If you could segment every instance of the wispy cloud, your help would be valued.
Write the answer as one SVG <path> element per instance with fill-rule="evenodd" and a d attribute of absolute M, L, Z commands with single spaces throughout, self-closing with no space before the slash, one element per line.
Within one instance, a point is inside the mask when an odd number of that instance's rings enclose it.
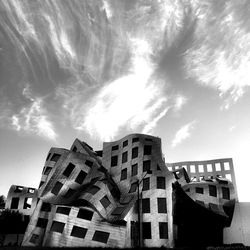
<path fill-rule="evenodd" d="M 193 130 L 196 123 L 196 121 L 193 121 L 181 127 L 176 133 L 174 138 L 172 142 L 172 147 L 175 147 L 181 143 L 185 140 L 190 137 L 191 133 L 192 129 Z"/>

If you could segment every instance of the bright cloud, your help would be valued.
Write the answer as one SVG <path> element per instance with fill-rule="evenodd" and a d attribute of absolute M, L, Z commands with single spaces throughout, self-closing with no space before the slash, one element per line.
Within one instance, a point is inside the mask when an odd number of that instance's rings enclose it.
<path fill-rule="evenodd" d="M 172 142 L 172 147 L 175 147 L 181 143 L 185 140 L 190 137 L 191 133 L 191 132 L 194 128 L 196 121 L 193 121 L 183 126 L 176 132 L 175 137 Z"/>
<path fill-rule="evenodd" d="M 49 120 L 45 110 L 42 106 L 43 102 L 41 98 L 35 98 L 31 104 L 26 107 L 22 108 L 20 112 L 16 114 L 11 117 L 12 125 L 13 128 L 18 131 L 22 131 L 28 133 L 35 134 L 42 137 L 49 139 L 54 140 L 56 139 L 57 135 L 52 124 Z"/>

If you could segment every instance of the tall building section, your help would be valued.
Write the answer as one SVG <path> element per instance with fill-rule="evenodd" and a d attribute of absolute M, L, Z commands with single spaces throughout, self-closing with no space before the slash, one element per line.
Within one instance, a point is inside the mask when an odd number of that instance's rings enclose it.
<path fill-rule="evenodd" d="M 35 190 L 36 194 L 34 205 L 30 210 L 30 221 L 23 240 L 23 246 L 54 246 L 67 247 L 71 246 L 98 247 L 150 247 L 199 246 L 218 245 L 223 243 L 223 228 L 230 226 L 237 197 L 234 185 L 235 181 L 232 160 L 227 159 L 199 162 L 165 163 L 162 157 L 161 144 L 160 138 L 141 134 L 131 134 L 117 141 L 104 143 L 102 151 L 95 151 L 86 143 L 76 139 L 70 149 L 51 148 L 46 159 L 38 190 Z M 7 204 L 12 203 L 13 195 L 11 190 Z M 202 240 L 197 241 L 195 236 L 191 232 L 198 234 Z M 227 178 L 226 174 L 231 174 L 232 182 Z M 217 167 L 217 163 L 221 164 L 221 171 Z M 210 163 L 212 172 L 208 169 Z M 212 232 L 208 233 L 212 228 Z"/>

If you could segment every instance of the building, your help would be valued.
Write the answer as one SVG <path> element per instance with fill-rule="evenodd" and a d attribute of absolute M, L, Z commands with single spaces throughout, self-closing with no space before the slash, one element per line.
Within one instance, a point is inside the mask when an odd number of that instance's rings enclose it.
<path fill-rule="evenodd" d="M 141 134 L 131 134 L 115 142 L 103 143 L 103 151 L 95 151 L 87 144 L 76 139 L 69 150 L 58 148 L 51 148 L 46 159 L 36 197 L 33 198 L 35 207 L 30 207 L 29 211 L 33 211 L 23 241 L 23 246 L 47 246 L 74 247 L 78 246 L 93 247 L 151 247 L 198 246 L 219 245 L 223 244 L 223 230 L 230 225 L 233 215 L 234 207 L 237 196 L 233 183 L 235 181 L 232 160 L 226 159 L 202 162 L 193 162 L 166 164 L 163 159 L 160 138 Z M 7 206 L 12 206 L 15 187 L 11 186 L 13 190 L 9 192 Z M 223 163 L 223 169 L 217 171 L 215 163 Z M 232 182 L 225 178 L 227 174 L 231 174 Z M 230 170 L 225 170 L 228 163 Z M 212 167 L 212 171 L 209 170 L 209 163 Z M 193 168 L 198 171 L 193 173 Z"/>

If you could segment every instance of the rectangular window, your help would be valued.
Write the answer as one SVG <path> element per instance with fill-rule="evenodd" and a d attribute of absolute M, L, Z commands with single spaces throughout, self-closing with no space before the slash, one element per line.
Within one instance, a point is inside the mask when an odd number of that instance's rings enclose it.
<path fill-rule="evenodd" d="M 88 175 L 83 171 L 81 170 L 75 180 L 75 182 L 76 182 L 81 185 L 86 177 Z"/>
<path fill-rule="evenodd" d="M 143 161 L 143 172 L 145 172 L 149 170 L 151 170 L 151 161 L 149 160 L 145 160 L 147 161 Z"/>
<path fill-rule="evenodd" d="M 151 239 L 151 223 L 149 222 L 143 222 L 142 225 L 142 235 L 143 239 Z"/>
<path fill-rule="evenodd" d="M 118 155 L 114 155 L 116 156 L 112 156 L 111 159 L 111 167 L 117 166 L 118 162 Z"/>
<path fill-rule="evenodd" d="M 209 185 L 209 195 L 212 196 L 217 197 L 217 190 L 216 186 L 212 185 Z"/>
<path fill-rule="evenodd" d="M 143 179 L 143 185 L 142 189 L 143 191 L 151 189 L 150 188 L 150 177 Z"/>
<path fill-rule="evenodd" d="M 74 237 L 80 238 L 84 239 L 87 232 L 87 229 L 81 227 L 75 226 L 73 226 L 72 230 L 70 235 Z"/>
<path fill-rule="evenodd" d="M 232 179 L 231 174 L 227 174 L 225 175 L 226 179 L 227 179 L 231 181 L 232 181 Z"/>
<path fill-rule="evenodd" d="M 138 164 L 133 164 L 132 167 L 132 171 L 131 176 L 134 176 L 138 174 Z"/>
<path fill-rule="evenodd" d="M 165 189 L 166 187 L 165 181 L 165 177 L 158 176 L 157 179 L 157 189 Z"/>
<path fill-rule="evenodd" d="M 196 192 L 196 193 L 203 194 L 204 192 L 203 188 L 199 187 L 197 187 L 195 188 Z"/>
<path fill-rule="evenodd" d="M 130 188 L 129 193 L 132 193 L 136 191 L 137 187 L 137 182 L 133 182 L 135 183 L 132 183 Z"/>
<path fill-rule="evenodd" d="M 138 142 L 139 140 L 139 138 L 137 137 L 132 139 L 132 143 Z"/>
<path fill-rule="evenodd" d="M 225 199 L 230 200 L 230 192 L 229 188 L 226 187 L 222 187 L 222 198 Z"/>
<path fill-rule="evenodd" d="M 95 231 L 95 232 L 92 239 L 94 241 L 105 243 L 109 242 L 108 241 L 108 240 L 110 233 L 105 232 L 101 231 Z"/>
<path fill-rule="evenodd" d="M 132 159 L 139 157 L 138 156 L 138 147 L 134 147 L 133 149 L 132 147 Z"/>
<path fill-rule="evenodd" d="M 87 192 L 93 195 L 94 195 L 101 189 L 97 186 L 93 185 L 90 189 L 85 192 Z"/>
<path fill-rule="evenodd" d="M 27 196 L 24 201 L 23 209 L 30 209 L 32 204 L 32 198 L 30 197 L 28 198 Z"/>
<path fill-rule="evenodd" d="M 203 201 L 197 200 L 196 199 L 196 203 L 198 203 L 200 205 L 205 207 L 205 203 Z"/>
<path fill-rule="evenodd" d="M 93 166 L 93 162 L 89 160 L 86 160 L 85 163 L 85 165 L 89 166 L 87 167 L 92 167 Z"/>
<path fill-rule="evenodd" d="M 108 198 L 107 196 L 104 196 L 100 201 L 104 208 L 107 208 L 111 203 Z"/>
<path fill-rule="evenodd" d="M 19 199 L 18 197 L 13 197 L 11 203 L 11 207 L 9 208 L 14 209 L 18 209 Z"/>
<path fill-rule="evenodd" d="M 51 206 L 50 203 L 47 203 L 43 202 L 41 207 L 41 211 L 48 212 L 52 211 L 51 210 Z"/>
<path fill-rule="evenodd" d="M 127 140 L 123 142 L 123 147 L 126 147 L 128 144 L 128 140 Z"/>
<path fill-rule="evenodd" d="M 158 213 L 167 213 L 167 205 L 166 198 L 157 198 L 158 208 Z"/>
<path fill-rule="evenodd" d="M 57 162 L 61 155 L 59 154 L 53 154 L 53 156 L 52 156 L 50 161 Z"/>
<path fill-rule="evenodd" d="M 30 193 L 34 194 L 35 190 L 36 189 L 30 188 L 28 188 L 28 193 Z"/>
<path fill-rule="evenodd" d="M 36 244 L 39 239 L 39 235 L 35 234 L 32 234 L 32 235 L 29 242 L 32 242 L 30 243 Z"/>
<path fill-rule="evenodd" d="M 166 222 L 159 222 L 159 238 L 162 239 L 168 239 L 168 223 Z"/>
<path fill-rule="evenodd" d="M 224 170 L 227 170 L 225 171 L 230 170 L 230 166 L 229 162 L 224 162 Z"/>
<path fill-rule="evenodd" d="M 142 199 L 142 213 L 150 213 L 150 199 L 149 198 L 146 198 Z"/>
<path fill-rule="evenodd" d="M 221 164 L 219 163 L 215 163 L 215 167 L 216 171 L 221 171 Z"/>
<path fill-rule="evenodd" d="M 71 163 L 70 162 L 64 171 L 63 174 L 65 177 L 69 177 L 73 170 L 74 170 L 75 166 L 75 165 Z"/>
<path fill-rule="evenodd" d="M 50 171 L 51 173 L 52 167 L 46 167 L 45 172 L 44 170 L 44 175 L 49 175 Z"/>
<path fill-rule="evenodd" d="M 190 165 L 190 171 L 191 173 L 195 173 L 196 172 L 195 165 Z"/>
<path fill-rule="evenodd" d="M 122 170 L 121 173 L 121 181 L 127 179 L 127 168 L 126 168 Z"/>
<path fill-rule="evenodd" d="M 72 197 L 76 192 L 76 190 L 74 190 L 70 188 L 69 188 L 67 192 L 64 194 L 64 198 L 68 198 L 67 199 Z"/>
<path fill-rule="evenodd" d="M 79 218 L 91 221 L 93 216 L 93 212 L 89 210 L 81 208 L 80 208 L 78 213 L 77 218 Z"/>
<path fill-rule="evenodd" d="M 127 207 L 117 207 L 113 210 L 112 215 L 117 216 L 121 215 L 124 211 L 126 208 Z"/>
<path fill-rule="evenodd" d="M 151 145 L 144 145 L 144 155 L 151 155 L 152 147 Z"/>
<path fill-rule="evenodd" d="M 71 211 L 71 207 L 57 207 L 56 213 L 64 214 L 65 215 L 69 215 L 70 211 Z"/>
<path fill-rule="evenodd" d="M 45 182 L 41 181 L 39 185 L 39 189 Z"/>
<path fill-rule="evenodd" d="M 128 156 L 128 152 L 126 151 L 127 152 L 123 152 L 122 157 L 122 163 L 123 163 L 127 162 Z"/>
<path fill-rule="evenodd" d="M 62 187 L 64 185 L 62 183 L 57 181 L 55 185 L 51 191 L 51 193 L 54 193 L 52 194 L 57 195 Z"/>
<path fill-rule="evenodd" d="M 118 150 L 119 149 L 119 145 L 114 145 L 116 146 L 112 146 L 112 151 Z"/>
<path fill-rule="evenodd" d="M 51 155 L 51 154 L 50 152 L 47 156 L 46 161 L 48 161 Z"/>
<path fill-rule="evenodd" d="M 213 171 L 212 166 L 212 164 L 207 164 L 207 172 L 212 172 Z"/>
<path fill-rule="evenodd" d="M 42 218 L 38 218 L 38 220 L 36 226 L 36 227 L 45 228 L 47 227 L 48 219 Z"/>
<path fill-rule="evenodd" d="M 202 165 L 198 165 L 198 168 L 199 172 L 203 173 L 204 171 L 204 166 Z"/>
<path fill-rule="evenodd" d="M 65 223 L 64 223 L 57 221 L 53 221 L 52 224 L 50 231 L 55 232 L 57 232 L 62 233 L 64 229 Z"/>

